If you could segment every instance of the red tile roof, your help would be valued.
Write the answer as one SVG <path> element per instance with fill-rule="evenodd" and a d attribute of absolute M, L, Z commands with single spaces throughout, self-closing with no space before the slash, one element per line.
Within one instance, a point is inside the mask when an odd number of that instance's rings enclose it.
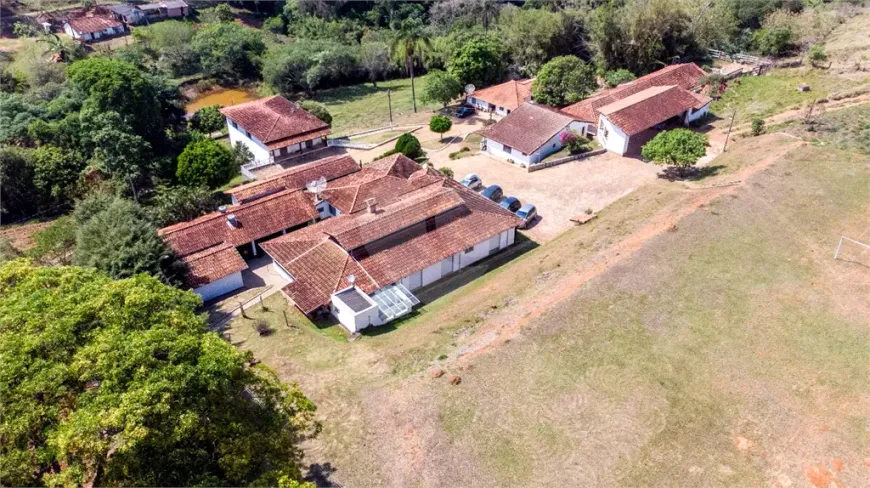
<path fill-rule="evenodd" d="M 280 96 L 272 96 L 220 109 L 221 113 L 235 122 L 260 141 L 272 149 L 288 146 L 306 140 L 310 140 L 330 134 L 329 126 L 294 103 Z"/>
<path fill-rule="evenodd" d="M 225 213 L 216 211 L 193 220 L 160 229 L 158 233 L 179 256 L 185 256 L 216 245 L 224 243 L 239 246 L 295 226 L 311 221 L 317 217 L 312 196 L 301 190 L 285 190 L 245 204 L 228 206 Z M 235 216 L 236 226 L 231 226 L 227 220 L 230 215 Z"/>
<path fill-rule="evenodd" d="M 551 108 L 531 103 L 525 103 L 495 124 L 479 132 L 484 137 L 509 146 L 526 154 L 532 153 L 542 146 L 576 119 L 572 116 Z"/>
<path fill-rule="evenodd" d="M 439 183 L 442 178 L 427 173 L 417 163 L 401 154 L 397 154 L 377 161 L 364 167 L 360 171 L 332 181 L 322 196 L 343 213 L 355 213 L 367 209 L 366 200 L 374 198 L 378 205 L 383 206 L 394 202 L 406 194 L 429 185 Z"/>
<path fill-rule="evenodd" d="M 513 80 L 500 84 L 474 91 L 472 97 L 512 111 L 531 99 L 533 79 L 525 79 L 521 80 Z"/>
<path fill-rule="evenodd" d="M 239 202 L 249 201 L 284 189 L 300 189 L 305 188 L 306 184 L 323 177 L 328 181 L 359 171 L 360 166 L 350 155 L 339 155 L 315 161 L 290 168 L 265 179 L 258 180 L 229 189 L 225 193 L 231 195 Z"/>
<path fill-rule="evenodd" d="M 246 264 L 233 245 L 227 243 L 214 246 L 193 254 L 180 258 L 188 267 L 187 284 L 193 288 L 204 285 L 248 268 Z"/>
<path fill-rule="evenodd" d="M 438 182 L 394 197 L 391 204 L 384 205 L 374 214 L 366 212 L 345 213 L 263 243 L 262 248 L 295 279 L 281 290 L 304 312 L 308 313 L 329 303 L 332 294 L 351 285 L 347 276 L 355 276 L 354 284 L 367 293 L 372 293 L 379 288 L 396 282 L 409 275 L 518 225 L 520 220 L 510 212 L 448 178 L 427 171 L 425 177 L 437 178 Z M 387 172 L 380 179 L 397 178 L 402 174 L 408 174 L 407 179 L 423 179 L 419 169 L 413 171 L 405 160 L 379 161 L 365 168 Z"/>
<path fill-rule="evenodd" d="M 691 90 L 697 86 L 700 79 L 706 76 L 705 72 L 694 63 L 672 65 L 634 80 L 601 92 L 581 101 L 563 108 L 562 111 L 587 122 L 598 123 L 598 109 L 639 92 L 655 86 L 678 86 L 686 90 Z"/>
<path fill-rule="evenodd" d="M 102 16 L 94 15 L 94 16 L 70 18 L 68 21 L 73 30 L 81 34 L 87 34 L 104 31 L 110 28 L 123 28 L 122 23 L 108 16 Z"/>
<path fill-rule="evenodd" d="M 691 93 L 677 86 L 656 86 L 636 93 L 613 103 L 598 108 L 599 112 L 628 135 L 634 135 L 682 113 L 692 108 L 698 103 L 698 99 Z"/>

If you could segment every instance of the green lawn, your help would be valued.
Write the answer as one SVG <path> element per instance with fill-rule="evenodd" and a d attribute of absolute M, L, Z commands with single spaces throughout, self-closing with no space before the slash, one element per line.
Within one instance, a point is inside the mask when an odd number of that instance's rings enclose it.
<path fill-rule="evenodd" d="M 367 135 L 352 139 L 354 142 L 375 144 L 379 144 L 392 138 L 398 137 L 408 131 L 400 130 L 394 131 L 385 131 Z"/>
<path fill-rule="evenodd" d="M 820 117 L 820 123 L 813 132 L 807 131 L 808 127 L 799 121 L 794 121 L 783 125 L 788 132 L 812 141 L 816 144 L 858 151 L 866 155 L 870 155 L 870 102 L 860 105 L 826 113 Z"/>
<path fill-rule="evenodd" d="M 391 91 L 393 123 L 399 123 L 413 113 L 410 78 L 380 82 L 375 89 L 371 83 L 329 89 L 318 92 L 315 99 L 327 106 L 333 118 L 332 130 L 336 136 L 389 125 L 389 108 L 387 91 Z M 418 113 L 438 108 L 438 103 L 423 104 L 420 100 L 421 89 L 425 81 L 425 75 L 414 79 L 417 98 Z"/>
<path fill-rule="evenodd" d="M 828 147 L 809 146 L 794 150 L 732 192 L 711 201 L 580 286 L 563 301 L 536 315 L 534 300 L 555 294 L 602 260 L 588 258 L 643 228 L 657 214 L 670 214 L 704 193 L 661 181 L 642 187 L 602 211 L 597 218 L 519 256 L 503 253 L 440 284 L 417 314 L 348 343 L 338 327 L 313 325 L 276 294 L 265 301 L 269 311 L 251 310 L 249 316 L 268 320 L 275 332 L 262 338 L 253 331 L 251 319 L 236 319 L 229 329 L 230 340 L 277 370 L 285 381 L 297 381 L 316 404 L 325 430 L 306 446 L 306 461 L 335 466 L 334 480 L 348 485 L 423 486 L 576 486 L 675 486 L 809 486 L 806 472 L 814 465 L 831 471 L 844 486 L 862 486 L 866 479 L 865 457 L 870 450 L 870 403 L 870 334 L 867 268 L 830 258 L 840 233 L 866 229 L 870 158 Z M 793 139 L 766 136 L 736 141 L 719 160 L 721 182 L 733 170 L 779 150 Z M 475 357 L 470 339 L 488 327 L 515 321 L 532 313 L 516 335 Z M 463 378 L 459 387 L 426 373 L 436 367 Z M 834 457 L 843 461 L 842 472 L 831 464 Z M 461 368 L 460 356 L 473 366 Z"/>
<path fill-rule="evenodd" d="M 713 101 L 710 111 L 722 118 L 730 118 L 731 111 L 737 109 L 736 122 L 743 122 L 757 116 L 765 117 L 792 108 L 797 108 L 815 99 L 829 96 L 830 94 L 853 88 L 861 83 L 839 78 L 828 74 L 822 70 L 810 70 L 806 72 L 800 72 L 796 70 L 774 70 L 763 76 L 746 76 L 733 81 L 720 100 Z M 810 86 L 810 91 L 802 92 L 797 90 L 797 86 L 803 82 Z"/>

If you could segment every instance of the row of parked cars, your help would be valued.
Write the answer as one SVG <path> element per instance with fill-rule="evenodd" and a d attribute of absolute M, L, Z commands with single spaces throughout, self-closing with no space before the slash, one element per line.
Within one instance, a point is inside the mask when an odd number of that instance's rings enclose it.
<path fill-rule="evenodd" d="M 480 177 L 473 173 L 469 173 L 461 182 L 461 184 L 475 191 L 480 191 L 481 195 L 497 203 L 504 208 L 514 213 L 523 220 L 519 228 L 527 228 L 537 215 L 536 208 L 533 204 L 523 204 L 515 197 L 510 196 L 504 197 L 503 191 L 499 185 L 494 185 L 484 186 Z"/>

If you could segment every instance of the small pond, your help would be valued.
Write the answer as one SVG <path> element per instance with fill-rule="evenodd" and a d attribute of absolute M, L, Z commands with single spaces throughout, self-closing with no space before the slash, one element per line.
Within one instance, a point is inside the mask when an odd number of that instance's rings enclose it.
<path fill-rule="evenodd" d="M 220 105 L 224 107 L 230 106 L 250 101 L 259 98 L 253 90 L 242 88 L 219 88 L 212 89 L 197 96 L 189 103 L 185 107 L 186 113 L 193 113 L 204 107 L 215 105 Z"/>

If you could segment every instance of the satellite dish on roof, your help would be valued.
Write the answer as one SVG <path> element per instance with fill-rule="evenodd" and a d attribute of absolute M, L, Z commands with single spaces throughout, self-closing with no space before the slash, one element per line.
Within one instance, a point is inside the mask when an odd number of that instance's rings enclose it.
<path fill-rule="evenodd" d="M 327 181 L 323 175 L 318 180 L 314 180 L 306 184 L 306 189 L 311 193 L 315 194 L 317 201 L 320 201 L 320 194 L 327 189 Z"/>
<path fill-rule="evenodd" d="M 467 84 L 464 89 L 466 95 L 471 95 L 475 90 L 475 86 L 472 84 Z"/>

